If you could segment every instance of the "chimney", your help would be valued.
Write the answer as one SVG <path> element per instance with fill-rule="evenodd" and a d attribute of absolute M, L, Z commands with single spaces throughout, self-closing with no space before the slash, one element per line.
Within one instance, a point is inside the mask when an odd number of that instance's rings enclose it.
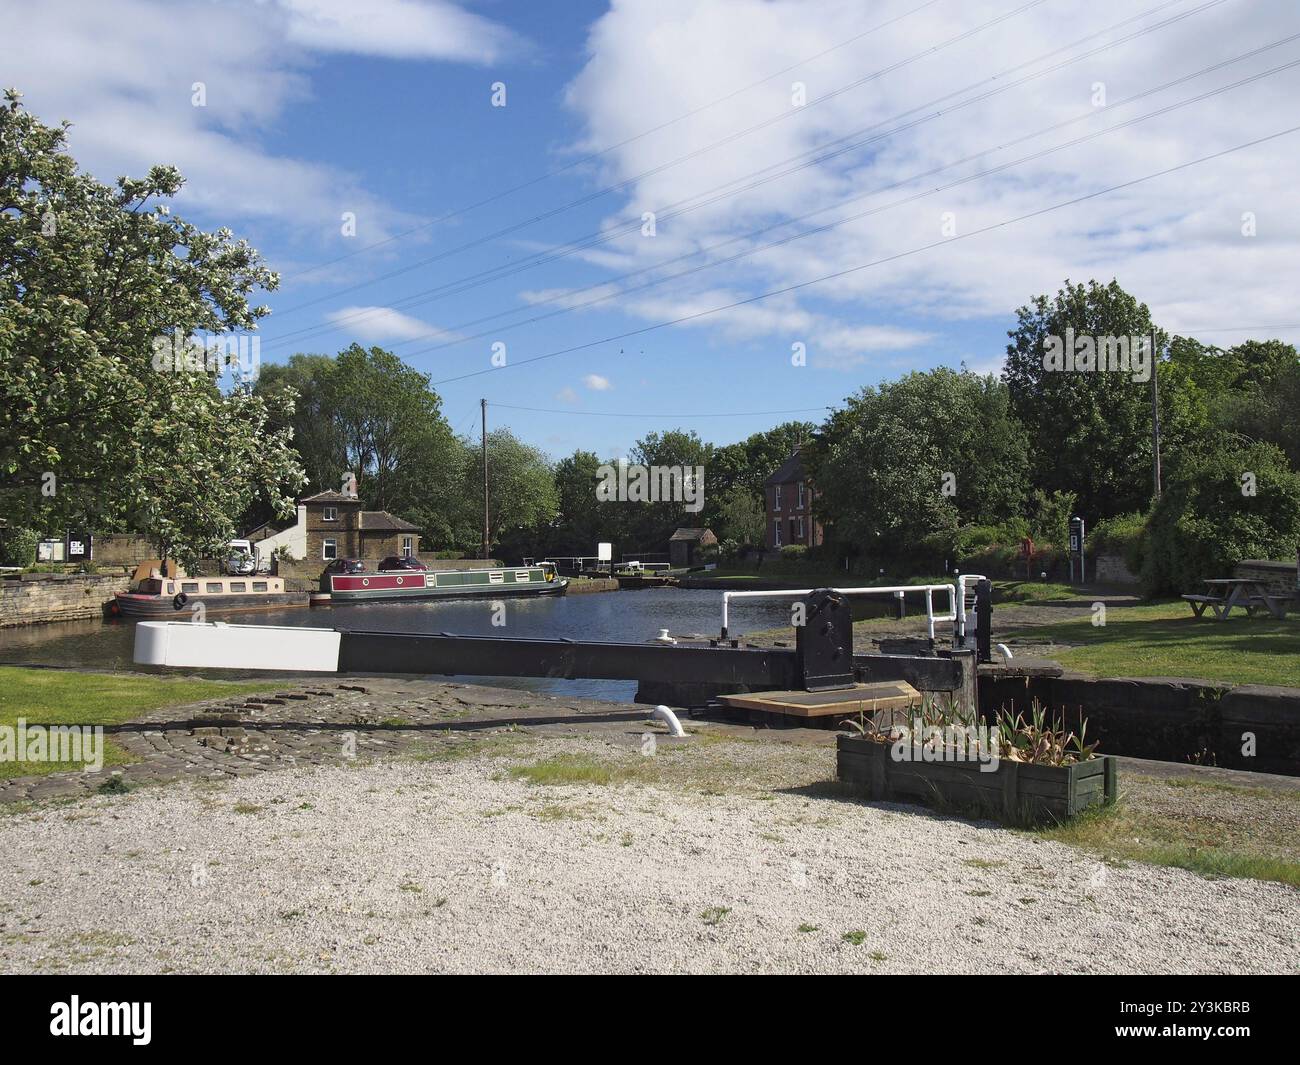
<path fill-rule="evenodd" d="M 343 476 L 341 491 L 343 495 L 353 498 L 357 498 L 357 482 L 355 474 L 351 471 L 347 471 Z"/>

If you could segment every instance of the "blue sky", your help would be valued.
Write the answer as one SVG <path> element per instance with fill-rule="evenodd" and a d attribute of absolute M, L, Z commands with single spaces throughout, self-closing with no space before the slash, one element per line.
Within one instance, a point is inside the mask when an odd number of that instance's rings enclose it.
<path fill-rule="evenodd" d="M 942 363 L 996 372 L 1015 307 L 1070 280 L 1115 278 L 1150 305 L 1162 327 L 1225 343 L 1260 334 L 1298 339 L 1292 324 L 1299 224 L 1292 206 L 1298 135 L 1283 136 L 1083 203 L 980 233 L 1007 220 L 1294 126 L 1300 13 L 1284 1 L 884 0 L 878 3 L 723 0 L 454 4 L 437 0 L 264 0 L 86 3 L 59 0 L 10 13 L 15 30 L 0 47 L 0 80 L 18 86 L 43 120 L 71 119 L 73 154 L 103 181 L 165 161 L 190 178 L 176 210 L 204 226 L 227 225 L 250 240 L 285 278 L 261 331 L 264 362 L 302 351 L 334 352 L 354 340 L 388 347 L 436 380 L 453 428 L 476 433 L 479 397 L 491 404 L 490 417 L 558 457 L 580 446 L 611 456 L 649 431 L 682 425 L 723 444 L 791 417 L 811 418 L 863 385 Z M 728 309 L 727 305 L 836 272 L 839 278 Z M 527 270 L 519 267 L 593 235 L 605 238 Z M 605 343 L 592 342 L 694 314 L 696 320 Z M 609 298 L 528 324 L 519 322 L 601 296 Z M 858 143 L 854 150 L 822 159 L 827 144 Z M 493 83 L 506 84 L 506 107 L 492 107 Z M 505 344 L 505 368 L 493 368 L 493 343 Z M 657 214 L 654 236 L 640 232 L 645 211 Z M 807 413 L 722 417 L 724 413 L 774 410 Z M 341 233 L 344 212 L 356 215 L 355 236 Z M 803 344 L 808 365 L 792 366 L 793 345 Z M 526 360 L 578 345 L 582 350 L 531 363 Z M 204 106 L 194 107 L 193 83 L 203 82 Z"/>

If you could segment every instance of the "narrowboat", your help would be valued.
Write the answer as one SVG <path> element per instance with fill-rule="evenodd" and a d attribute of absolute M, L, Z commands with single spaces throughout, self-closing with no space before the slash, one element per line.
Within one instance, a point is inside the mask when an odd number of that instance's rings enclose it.
<path fill-rule="evenodd" d="M 137 581 L 131 591 L 116 594 L 108 606 L 109 614 L 130 617 L 167 617 L 192 608 L 200 602 L 207 614 L 304 604 L 305 596 L 300 593 L 286 593 L 283 578 L 259 575 L 241 576 L 159 576 L 155 573 Z"/>
<path fill-rule="evenodd" d="M 564 595 L 569 581 L 558 576 L 554 564 L 542 563 L 512 568 L 430 571 L 409 570 L 374 573 L 333 573 L 322 576 L 322 594 L 311 596 L 312 605 L 322 605 L 395 600 L 484 598 L 493 599 L 524 596 Z"/>

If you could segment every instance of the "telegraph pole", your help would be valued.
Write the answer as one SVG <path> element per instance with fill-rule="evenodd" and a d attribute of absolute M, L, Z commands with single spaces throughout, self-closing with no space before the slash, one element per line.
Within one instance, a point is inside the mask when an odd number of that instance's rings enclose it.
<path fill-rule="evenodd" d="M 486 399 L 482 397 L 481 402 L 482 429 L 481 434 L 483 485 L 483 523 L 482 556 L 485 561 L 489 558 L 489 507 L 488 466 L 486 432 Z"/>
<path fill-rule="evenodd" d="M 1158 400 L 1158 365 L 1157 334 L 1153 328 L 1151 336 L 1151 386 L 1152 414 L 1153 470 L 1154 499 L 1160 499 L 1162 488 L 1160 442 L 1160 430 Z"/>

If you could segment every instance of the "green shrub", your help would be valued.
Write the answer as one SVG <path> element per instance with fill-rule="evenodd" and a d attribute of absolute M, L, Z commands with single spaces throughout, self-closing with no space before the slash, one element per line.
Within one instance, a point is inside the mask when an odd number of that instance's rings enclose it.
<path fill-rule="evenodd" d="M 0 565 L 28 567 L 36 563 L 37 546 L 40 538 L 38 533 L 30 529 L 18 527 L 0 530 Z"/>
<path fill-rule="evenodd" d="M 733 560 L 739 555 L 740 549 L 740 545 L 735 539 L 729 538 L 723 538 L 718 545 L 718 551 L 721 558 L 728 561 Z"/>
<path fill-rule="evenodd" d="M 1135 574 L 1140 573 L 1145 563 L 1148 515 L 1136 512 L 1102 520 L 1088 535 L 1087 546 L 1090 553 L 1114 555 L 1121 557 L 1130 571 Z"/>
<path fill-rule="evenodd" d="M 1300 539 L 1300 474 L 1291 468 L 1283 452 L 1272 444 L 1260 443 L 1245 445 L 1227 441 L 1212 452 L 1194 456 L 1172 473 L 1150 519 L 1141 575 L 1146 594 L 1193 592 L 1204 578 L 1231 576 L 1236 563 L 1248 558 L 1292 559 Z M 1243 489 L 1253 487 L 1253 495 Z"/>
<path fill-rule="evenodd" d="M 790 561 L 795 562 L 803 560 L 807 554 L 807 545 L 797 544 L 784 545 L 781 549 L 781 556 L 783 561 Z"/>

